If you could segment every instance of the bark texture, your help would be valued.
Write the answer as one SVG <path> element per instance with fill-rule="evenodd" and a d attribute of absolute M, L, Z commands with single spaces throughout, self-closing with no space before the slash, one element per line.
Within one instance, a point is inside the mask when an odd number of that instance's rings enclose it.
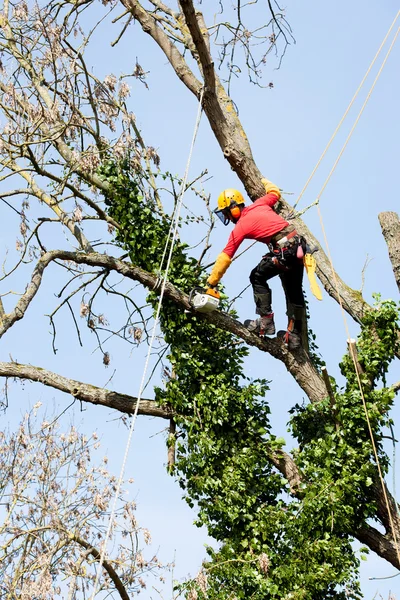
<path fill-rule="evenodd" d="M 386 560 L 396 568 L 400 569 L 400 563 L 398 557 L 398 552 L 396 544 L 391 536 L 384 534 L 367 524 L 364 524 L 355 534 L 356 539 L 367 546 L 377 554 Z"/>
<path fill-rule="evenodd" d="M 393 271 L 397 286 L 400 293 L 400 222 L 398 214 L 394 212 L 381 212 L 378 216 L 382 231 L 383 236 L 386 242 L 388 249 L 389 257 L 392 265 Z"/>
<path fill-rule="evenodd" d="M 129 395 L 116 392 L 64 377 L 54 372 L 31 365 L 21 364 L 14 362 L 0 362 L 0 377 L 8 377 L 20 379 L 27 379 L 53 388 L 71 395 L 78 400 L 114 409 L 120 412 L 128 414 L 133 414 L 137 400 L 137 398 Z M 140 415 L 158 417 L 169 419 L 172 413 L 167 407 L 161 407 L 153 400 L 145 399 L 141 399 L 138 414 Z"/>

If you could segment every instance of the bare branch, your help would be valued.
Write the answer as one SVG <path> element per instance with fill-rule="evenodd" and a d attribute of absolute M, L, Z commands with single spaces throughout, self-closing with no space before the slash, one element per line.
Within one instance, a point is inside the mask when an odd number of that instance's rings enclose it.
<path fill-rule="evenodd" d="M 134 0 L 122 0 L 123 5 L 128 9 L 141 25 L 144 32 L 150 35 L 162 50 L 168 59 L 176 74 L 187 87 L 199 98 L 202 85 L 194 75 L 181 54 L 173 43 L 169 39 L 165 32 L 158 26 L 155 18 L 144 9 L 138 1 Z"/>
<path fill-rule="evenodd" d="M 137 398 L 129 395 L 116 392 L 64 377 L 54 372 L 31 365 L 21 364 L 14 362 L 0 362 L 0 377 L 13 377 L 17 379 L 34 381 L 61 391 L 71 395 L 77 400 L 113 409 L 126 414 L 133 414 L 137 400 Z M 172 413 L 168 408 L 159 406 L 154 400 L 145 399 L 141 399 L 138 415 L 157 417 L 169 419 Z"/>
<path fill-rule="evenodd" d="M 103 559 L 101 564 L 110 577 L 114 584 L 122 600 L 130 600 L 130 596 L 127 592 L 123 583 L 116 572 L 111 563 L 111 562 L 106 559 Z M 69 538 L 77 543 L 88 551 L 96 560 L 96 561 L 100 561 L 101 555 L 99 551 L 81 537 L 71 533 L 69 534 Z"/>
<path fill-rule="evenodd" d="M 91 251 L 92 249 L 91 245 L 75 221 L 74 221 L 60 208 L 59 203 L 50 196 L 39 187 L 30 173 L 26 170 L 22 169 L 13 162 L 10 166 L 13 170 L 24 178 L 29 184 L 33 194 L 41 201 L 43 202 L 53 210 L 58 217 L 61 223 L 65 225 L 77 240 L 81 248 L 85 251 Z"/>
<path fill-rule="evenodd" d="M 289 484 L 292 494 L 298 496 L 300 495 L 300 485 L 302 480 L 301 475 L 292 457 L 281 449 L 270 454 L 270 458 L 272 462 L 278 470 L 287 480 Z"/>
<path fill-rule="evenodd" d="M 203 74 L 205 87 L 207 91 L 215 92 L 216 80 L 214 67 L 214 63 L 209 50 L 209 46 L 204 35 L 207 33 L 203 17 L 200 12 L 200 21 L 203 25 L 203 30 L 205 34 L 202 33 L 197 15 L 191 0 L 178 0 L 185 17 L 185 20 L 198 54 Z"/>

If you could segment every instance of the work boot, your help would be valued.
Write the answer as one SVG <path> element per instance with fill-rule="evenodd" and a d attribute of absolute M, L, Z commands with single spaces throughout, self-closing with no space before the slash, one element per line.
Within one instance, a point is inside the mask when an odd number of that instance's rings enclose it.
<path fill-rule="evenodd" d="M 291 332 L 286 330 L 285 332 L 283 329 L 277 333 L 277 337 L 282 339 L 283 343 L 291 350 L 298 350 L 301 346 L 301 338 L 300 334 L 299 334 L 294 331 Z"/>
<path fill-rule="evenodd" d="M 289 350 L 296 350 L 302 347 L 301 336 L 300 334 L 294 331 L 291 332 L 287 330 L 280 330 L 277 334 L 278 338 L 282 339 L 283 343 L 287 346 Z"/>
<path fill-rule="evenodd" d="M 274 313 L 270 313 L 270 314 L 260 317 L 254 320 L 246 320 L 243 325 L 250 331 L 262 337 L 265 335 L 274 335 L 275 333 Z"/>
<path fill-rule="evenodd" d="M 302 328 L 302 321 L 298 319 L 289 318 L 288 326 L 286 331 L 282 330 L 278 331 L 277 337 L 280 338 L 289 350 L 296 350 L 302 347 L 302 338 L 301 334 Z M 302 306 L 300 310 L 303 310 Z"/>

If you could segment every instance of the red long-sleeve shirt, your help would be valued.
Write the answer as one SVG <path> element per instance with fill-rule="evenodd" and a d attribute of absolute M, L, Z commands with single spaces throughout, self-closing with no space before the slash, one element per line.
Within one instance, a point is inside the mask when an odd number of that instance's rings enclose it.
<path fill-rule="evenodd" d="M 275 212 L 272 208 L 279 198 L 273 193 L 271 193 L 258 199 L 251 205 L 243 209 L 239 220 L 230 234 L 227 244 L 223 250 L 231 259 L 244 239 L 253 239 L 268 244 L 272 236 L 286 227 L 289 223 Z"/>

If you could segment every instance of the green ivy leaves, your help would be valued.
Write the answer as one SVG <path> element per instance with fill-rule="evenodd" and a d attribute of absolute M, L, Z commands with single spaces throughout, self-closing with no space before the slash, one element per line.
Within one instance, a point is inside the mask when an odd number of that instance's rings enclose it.
<path fill-rule="evenodd" d="M 335 408 L 327 399 L 317 405 L 294 406 L 289 426 L 300 447 L 294 454 L 303 479 L 300 498 L 292 499 L 287 481 L 271 466 L 270 455 L 285 443 L 270 433 L 267 381 L 249 381 L 242 369 L 247 349 L 231 335 L 206 322 L 201 315 L 182 312 L 172 301 L 164 300 L 159 324 L 167 344 L 172 375 L 163 388 L 156 389 L 157 400 L 174 408 L 179 435 L 176 441 L 177 455 L 174 471 L 190 506 L 198 508 L 197 524 L 206 526 L 209 533 L 219 544 L 218 550 L 208 549 L 209 558 L 204 566 L 208 579 L 194 580 L 181 587 L 184 592 L 199 599 L 316 600 L 361 598 L 357 576 L 358 561 L 351 546 L 352 534 L 357 526 L 375 514 L 372 485 L 376 478 L 376 470 L 354 365 L 347 355 L 340 366 L 347 383 L 342 391 L 335 388 Z M 142 197 L 127 165 L 109 162 L 102 165 L 100 173 L 112 185 L 106 200 L 109 214 L 122 226 L 115 237 L 135 265 L 152 272 L 158 271 L 170 225 L 169 218 L 158 214 L 153 202 Z M 387 387 L 377 388 L 378 381 L 384 379 L 391 361 L 397 351 L 398 307 L 391 301 L 381 303 L 364 318 L 358 345 L 358 359 L 363 369 L 362 378 L 365 396 L 383 467 L 388 465 L 381 443 L 383 426 L 388 423 L 387 413 L 393 401 L 393 394 Z M 198 283 L 199 273 L 196 260 L 187 255 L 187 246 L 179 241 L 175 244 L 168 280 L 187 293 Z M 158 297 L 150 292 L 147 299 L 155 308 Z M 228 310 L 227 300 L 222 300 L 222 310 Z"/>

